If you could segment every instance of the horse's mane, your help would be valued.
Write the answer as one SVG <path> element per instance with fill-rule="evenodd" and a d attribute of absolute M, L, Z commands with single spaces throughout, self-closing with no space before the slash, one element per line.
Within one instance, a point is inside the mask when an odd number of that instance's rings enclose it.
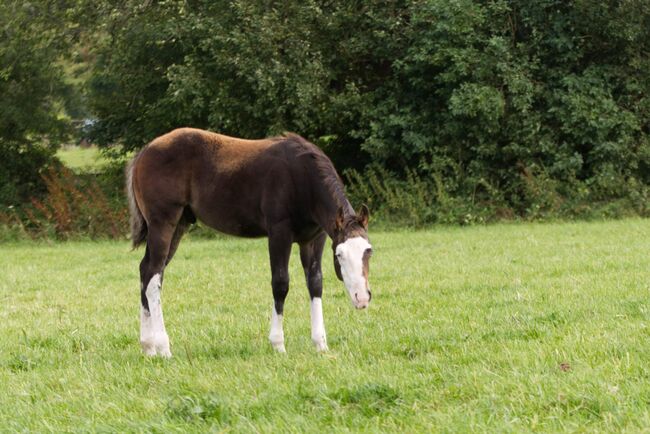
<path fill-rule="evenodd" d="M 313 163 L 321 178 L 325 187 L 334 199 L 338 207 L 342 207 L 344 211 L 347 215 L 354 215 L 354 211 L 345 195 L 343 183 L 331 161 L 321 149 L 298 135 L 293 133 L 284 133 L 280 139 L 294 145 L 297 151 L 297 157 L 304 158 Z"/>

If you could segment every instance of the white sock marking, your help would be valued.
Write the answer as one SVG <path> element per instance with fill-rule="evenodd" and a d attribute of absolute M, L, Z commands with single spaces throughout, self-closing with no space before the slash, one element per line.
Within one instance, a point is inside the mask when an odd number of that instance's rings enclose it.
<path fill-rule="evenodd" d="M 311 337 L 317 351 L 327 351 L 326 333 L 325 330 L 322 309 L 322 299 L 318 297 L 314 297 L 311 301 Z"/>
<path fill-rule="evenodd" d="M 284 344 L 283 321 L 283 315 L 276 313 L 275 306 L 272 307 L 271 328 L 269 337 L 272 347 L 277 351 L 281 353 L 285 353 L 286 351 Z"/>
<path fill-rule="evenodd" d="M 152 356 L 157 354 L 163 357 L 171 357 L 168 336 L 165 329 L 162 309 L 160 292 L 161 288 L 161 278 L 160 274 L 155 274 L 149 282 L 145 293 L 147 298 L 149 309 L 149 316 L 143 308 L 141 308 L 141 333 L 140 340 L 144 353 Z"/>
<path fill-rule="evenodd" d="M 143 306 L 141 306 L 141 316 L 140 343 L 143 351 L 146 355 L 151 356 L 155 356 L 156 354 L 155 346 L 153 344 L 153 332 L 151 315 L 147 312 L 145 310 Z"/>

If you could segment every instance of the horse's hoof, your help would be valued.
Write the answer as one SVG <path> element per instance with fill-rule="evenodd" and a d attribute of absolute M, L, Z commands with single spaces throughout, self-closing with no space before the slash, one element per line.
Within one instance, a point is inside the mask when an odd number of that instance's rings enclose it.
<path fill-rule="evenodd" d="M 142 350 L 145 355 L 149 357 L 154 357 L 159 356 L 163 358 L 171 358 L 172 356 L 171 352 L 169 348 L 157 348 L 153 346 L 148 346 L 142 345 Z"/>
<path fill-rule="evenodd" d="M 312 341 L 315 347 L 317 352 L 324 352 L 328 350 L 327 342 L 326 339 L 325 335 L 320 333 L 315 333 L 317 334 L 312 335 Z"/>
<path fill-rule="evenodd" d="M 284 343 L 279 343 L 275 344 L 272 344 L 273 349 L 277 352 L 280 353 L 286 353 L 286 351 Z"/>
<path fill-rule="evenodd" d="M 156 335 L 154 339 L 156 351 L 158 355 L 164 358 L 170 358 L 171 354 L 169 340 L 167 333 L 161 333 Z"/>
<path fill-rule="evenodd" d="M 143 353 L 148 356 L 160 356 L 164 358 L 171 358 L 171 353 L 169 343 L 169 337 L 165 334 L 157 334 L 154 336 L 140 341 Z"/>
<path fill-rule="evenodd" d="M 163 358 L 171 358 L 172 356 L 171 352 L 169 348 L 165 349 L 161 349 L 157 350 L 157 355 L 158 355 Z"/>
<path fill-rule="evenodd" d="M 154 345 L 150 344 L 147 342 L 141 342 L 141 347 L 144 354 L 151 357 L 156 356 L 157 353 Z"/>

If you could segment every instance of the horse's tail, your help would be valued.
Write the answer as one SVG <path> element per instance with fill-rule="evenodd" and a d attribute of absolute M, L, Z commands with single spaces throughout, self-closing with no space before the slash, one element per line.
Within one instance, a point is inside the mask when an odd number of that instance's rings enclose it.
<path fill-rule="evenodd" d="M 126 171 L 126 189 L 128 200 L 130 215 L 131 237 L 134 250 L 146 240 L 148 231 L 146 222 L 136 202 L 133 181 L 133 174 L 138 155 L 136 155 L 127 166 Z"/>

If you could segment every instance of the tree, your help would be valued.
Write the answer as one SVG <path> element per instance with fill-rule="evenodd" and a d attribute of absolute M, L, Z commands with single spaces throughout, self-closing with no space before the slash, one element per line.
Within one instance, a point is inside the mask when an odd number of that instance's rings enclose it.
<path fill-rule="evenodd" d="M 181 126 L 193 126 L 251 139 L 293 130 L 322 146 L 340 168 L 362 168 L 372 162 L 403 182 L 416 175 L 437 192 L 434 201 L 449 196 L 469 204 L 521 215 L 540 215 L 578 209 L 580 204 L 624 200 L 639 213 L 646 207 L 650 177 L 650 57 L 646 48 L 650 39 L 650 13 L 645 0 L 591 2 L 584 0 L 505 1 L 447 0 L 322 2 L 315 0 L 277 4 L 263 0 L 208 1 L 101 2 L 103 23 L 97 39 L 97 60 L 90 88 L 90 103 L 98 118 L 96 137 L 104 144 L 121 143 L 124 150 L 138 149 L 160 134 Z"/>
<path fill-rule="evenodd" d="M 67 5 L 55 2 L 30 3 L 15 1 L 0 2 L 0 94 L 2 98 L 0 111 L 0 205 L 17 205 L 44 188 L 40 175 L 53 161 L 54 152 L 59 143 L 69 137 L 70 131 L 69 119 L 65 116 L 66 104 L 64 96 L 70 92 L 64 80 L 61 59 L 68 45 L 66 39 L 62 20 L 68 9 Z"/>

